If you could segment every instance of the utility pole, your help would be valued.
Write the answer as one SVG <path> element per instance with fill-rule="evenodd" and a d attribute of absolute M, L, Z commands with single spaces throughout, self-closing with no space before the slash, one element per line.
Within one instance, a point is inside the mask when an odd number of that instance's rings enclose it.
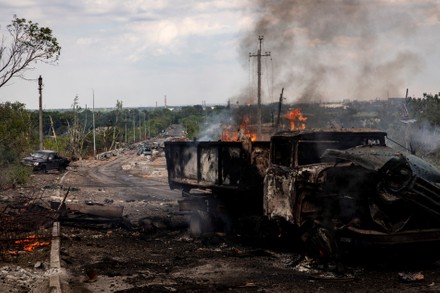
<path fill-rule="evenodd" d="M 43 142 L 43 127 L 42 104 L 42 91 L 43 81 L 41 75 L 40 75 L 38 79 L 38 83 L 39 87 L 38 86 L 39 94 L 39 149 L 42 150 L 44 149 Z"/>
<path fill-rule="evenodd" d="M 147 132 L 146 117 L 146 110 L 143 112 L 144 116 L 144 139 L 148 138 L 147 137 Z"/>
<path fill-rule="evenodd" d="M 249 57 L 257 57 L 257 67 L 258 73 L 257 71 L 258 77 L 258 88 L 257 92 L 258 102 L 257 116 L 258 130 L 258 139 L 261 139 L 261 128 L 262 120 L 261 99 L 261 74 L 262 76 L 261 67 L 261 57 L 265 57 L 270 56 L 271 52 L 265 52 L 263 55 L 261 52 L 263 36 L 258 36 L 259 42 L 259 49 L 257 53 L 255 54 L 249 53 Z"/>
<path fill-rule="evenodd" d="M 279 127 L 280 121 L 280 115 L 282 106 L 283 96 L 284 88 L 282 88 L 282 89 L 279 100 L 278 109 L 277 118 L 276 127 L 277 132 Z"/>
<path fill-rule="evenodd" d="M 93 97 L 92 104 L 92 114 L 93 132 L 93 145 L 94 157 L 96 160 L 96 138 L 95 121 L 95 115 L 94 98 L 94 90 L 92 90 Z"/>
<path fill-rule="evenodd" d="M 415 154 L 415 150 L 411 144 L 410 133 L 411 124 L 415 123 L 417 119 L 410 119 L 410 115 L 407 107 L 408 99 L 408 87 L 406 90 L 405 100 L 403 106 L 404 113 L 403 113 L 401 121 L 402 122 L 406 124 L 405 129 L 405 146 L 406 150 L 410 152 L 411 154 Z"/>
<path fill-rule="evenodd" d="M 133 143 L 137 142 L 136 141 L 136 123 L 135 110 L 133 110 Z"/>
<path fill-rule="evenodd" d="M 139 140 L 142 141 L 142 124 L 141 117 L 139 114 L 138 124 L 139 122 Z M 139 113 L 140 115 L 140 112 Z"/>
<path fill-rule="evenodd" d="M 125 143 L 128 143 L 128 130 L 127 126 L 128 120 L 128 113 L 127 111 L 129 110 L 125 109 Z"/>
<path fill-rule="evenodd" d="M 148 136 L 150 140 L 151 138 L 151 131 L 150 122 L 150 118 L 149 116 L 148 123 Z"/>

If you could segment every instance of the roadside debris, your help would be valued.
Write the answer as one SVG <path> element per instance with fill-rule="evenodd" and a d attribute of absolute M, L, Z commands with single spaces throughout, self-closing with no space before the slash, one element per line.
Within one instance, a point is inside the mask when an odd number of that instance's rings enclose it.
<path fill-rule="evenodd" d="M 425 277 L 423 273 L 421 272 L 401 272 L 398 274 L 400 282 L 419 282 L 425 280 Z"/>
<path fill-rule="evenodd" d="M 52 208 L 60 211 L 60 222 L 64 225 L 86 225 L 90 227 L 92 226 L 98 228 L 108 228 L 121 225 L 124 223 L 123 212 L 124 208 L 123 206 L 99 204 L 90 202 L 84 203 L 69 203 L 51 202 Z"/>
<path fill-rule="evenodd" d="M 4 258 L 7 255 L 15 255 L 20 253 L 20 251 L 27 251 L 29 252 L 38 247 L 50 244 L 52 226 L 54 221 L 58 219 L 58 212 L 45 207 L 41 198 L 35 197 L 21 197 L 10 203 L 0 205 L 0 257 Z"/>
<path fill-rule="evenodd" d="M 340 269 L 337 265 L 331 264 L 325 264 L 312 258 L 304 257 L 298 262 L 296 262 L 292 269 L 298 273 L 306 275 L 310 278 L 315 279 L 340 280 L 342 281 L 354 279 L 356 275 L 362 271 L 355 271 L 346 267 L 345 266 L 344 271 L 340 271 Z"/>

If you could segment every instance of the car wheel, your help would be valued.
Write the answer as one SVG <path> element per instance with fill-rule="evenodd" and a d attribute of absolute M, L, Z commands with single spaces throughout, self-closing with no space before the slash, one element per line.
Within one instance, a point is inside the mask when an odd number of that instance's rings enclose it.
<path fill-rule="evenodd" d="M 43 173 L 47 173 L 47 167 L 44 165 L 43 164 L 40 168 L 40 172 Z"/>

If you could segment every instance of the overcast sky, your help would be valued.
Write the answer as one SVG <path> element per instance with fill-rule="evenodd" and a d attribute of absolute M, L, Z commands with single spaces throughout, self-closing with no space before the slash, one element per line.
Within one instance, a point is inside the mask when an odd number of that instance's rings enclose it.
<path fill-rule="evenodd" d="M 168 105 L 219 104 L 225 104 L 229 101 L 255 102 L 255 89 L 249 89 L 249 85 L 255 87 L 256 75 L 254 58 L 249 59 L 249 52 L 255 53 L 258 47 L 258 35 L 264 35 L 263 52 L 270 51 L 272 56 L 263 58 L 263 102 L 275 102 L 283 86 L 289 102 L 312 100 L 370 99 L 404 95 L 407 87 L 411 96 L 421 96 L 423 92 L 436 93 L 440 92 L 440 17 L 439 0 L 373 0 L 369 1 L 261 0 L 86 0 L 67 1 L 51 0 L 0 0 L 0 28 L 3 35 L 14 14 L 52 29 L 62 48 L 58 65 L 34 64 L 35 69 L 26 73 L 26 77 L 35 81 L 15 79 L 0 89 L 0 102 L 21 101 L 30 109 L 38 108 L 38 88 L 36 80 L 40 74 L 44 79 L 43 100 L 44 108 L 70 108 L 77 94 L 81 105 L 91 107 L 93 90 L 95 95 L 95 107 L 114 107 L 117 100 L 122 100 L 124 107 L 162 106 L 166 95 Z"/>

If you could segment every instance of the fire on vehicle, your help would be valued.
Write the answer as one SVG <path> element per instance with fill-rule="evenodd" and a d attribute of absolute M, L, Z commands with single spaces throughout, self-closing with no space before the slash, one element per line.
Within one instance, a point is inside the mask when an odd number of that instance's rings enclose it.
<path fill-rule="evenodd" d="M 246 214 L 254 214 L 295 232 L 296 236 L 320 258 L 332 258 L 343 250 L 370 247 L 405 247 L 421 253 L 437 251 L 436 247 L 440 242 L 440 171 L 425 161 L 409 153 L 398 151 L 386 145 L 387 134 L 381 130 L 367 129 L 330 128 L 326 129 L 309 129 L 278 132 L 272 136 L 270 142 L 253 141 L 233 142 L 211 142 L 201 141 L 165 143 L 169 184 L 172 189 L 181 189 L 183 194 L 182 207 L 192 207 L 195 230 L 199 232 L 217 227 L 206 223 L 218 223 L 226 213 L 232 224 Z"/>

